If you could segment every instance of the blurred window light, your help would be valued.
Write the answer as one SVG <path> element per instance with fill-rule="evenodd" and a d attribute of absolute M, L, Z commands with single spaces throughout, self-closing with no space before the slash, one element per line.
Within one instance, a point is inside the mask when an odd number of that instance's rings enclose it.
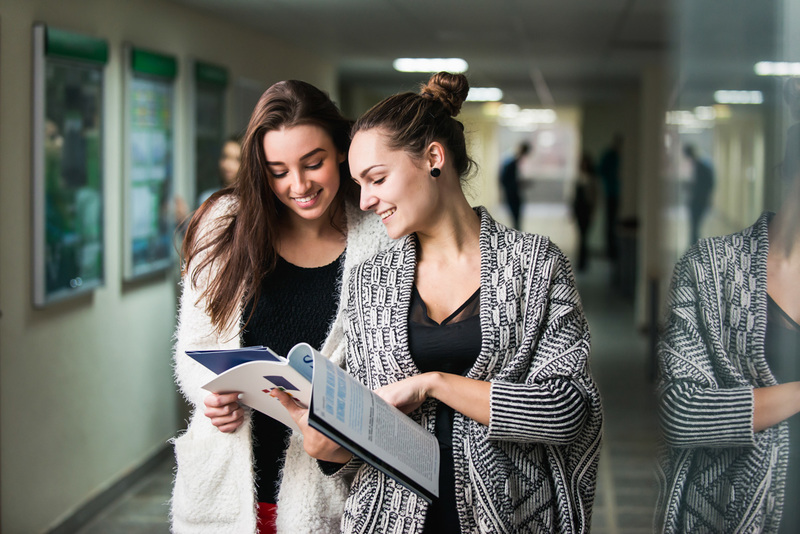
<path fill-rule="evenodd" d="M 520 109 L 518 105 L 514 104 L 502 104 L 498 110 L 498 116 L 502 118 L 513 118 L 519 113 Z"/>
<path fill-rule="evenodd" d="M 705 107 L 697 107 L 694 111 L 682 110 L 675 110 L 667 112 L 666 117 L 667 124 L 678 127 L 679 132 L 700 131 L 706 129 L 713 128 L 715 123 L 715 119 L 719 114 L 716 109 Z"/>
<path fill-rule="evenodd" d="M 800 75 L 800 62 L 779 62 L 764 61 L 756 63 L 754 67 L 755 73 L 761 76 L 795 76 Z"/>
<path fill-rule="evenodd" d="M 474 87 L 470 89 L 466 101 L 483 102 L 494 102 L 502 100 L 503 96 L 503 93 L 501 89 L 494 87 Z"/>
<path fill-rule="evenodd" d="M 714 93 L 715 102 L 722 104 L 763 104 L 763 95 L 761 91 L 746 91 L 724 90 L 719 90 Z"/>
<path fill-rule="evenodd" d="M 394 60 L 393 65 L 394 69 L 400 72 L 416 72 L 433 73 L 443 71 L 454 73 L 462 73 L 467 71 L 468 65 L 464 59 L 458 58 L 399 58 Z"/>
<path fill-rule="evenodd" d="M 705 121 L 714 120 L 716 117 L 716 111 L 714 107 L 710 106 L 699 106 L 694 109 L 694 115 L 698 120 Z"/>
<path fill-rule="evenodd" d="M 537 125 L 542 124 L 550 124 L 556 122 L 557 116 L 556 112 L 552 109 L 543 108 L 539 109 L 520 109 L 517 105 L 509 104 L 500 107 L 498 114 L 500 118 L 499 123 L 503 126 L 516 131 L 533 131 L 537 129 Z"/>
<path fill-rule="evenodd" d="M 548 130 L 542 132 L 537 138 L 537 147 L 544 147 L 548 148 L 553 146 L 557 143 L 557 138 L 554 132 Z"/>

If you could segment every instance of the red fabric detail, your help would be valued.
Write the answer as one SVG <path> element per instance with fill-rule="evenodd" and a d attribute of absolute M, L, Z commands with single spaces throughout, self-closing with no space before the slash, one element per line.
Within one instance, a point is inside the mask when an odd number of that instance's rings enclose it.
<path fill-rule="evenodd" d="M 277 508 L 277 504 L 258 502 L 257 525 L 258 534 L 277 534 L 276 524 Z"/>

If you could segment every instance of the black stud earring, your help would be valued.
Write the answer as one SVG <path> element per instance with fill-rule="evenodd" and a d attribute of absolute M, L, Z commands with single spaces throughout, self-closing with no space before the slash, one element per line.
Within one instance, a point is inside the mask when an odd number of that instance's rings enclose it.
<path fill-rule="evenodd" d="M 440 176 L 441 172 L 441 171 L 439 168 L 433 167 L 430 172 L 431 176 L 435 178 Z"/>

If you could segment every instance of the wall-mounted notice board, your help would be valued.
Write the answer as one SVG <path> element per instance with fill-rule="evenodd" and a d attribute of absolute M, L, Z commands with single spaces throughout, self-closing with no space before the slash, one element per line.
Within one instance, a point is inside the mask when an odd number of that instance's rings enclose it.
<path fill-rule="evenodd" d="M 32 164 L 33 244 L 33 303 L 38 307 L 86 293 L 104 283 L 103 199 L 103 107 L 104 69 L 108 59 L 108 46 L 105 40 L 81 35 L 38 24 L 33 27 L 33 160 Z"/>
<path fill-rule="evenodd" d="M 202 192 L 217 189 L 221 186 L 219 167 L 220 152 L 225 139 L 225 107 L 228 78 L 227 69 L 197 60 L 194 64 L 194 112 L 193 121 L 194 156 L 195 198 Z"/>
<path fill-rule="evenodd" d="M 123 260 L 125 280 L 132 280 L 170 267 L 175 260 L 172 243 L 175 226 L 174 201 L 174 186 L 175 80 L 177 73 L 177 62 L 174 57 L 125 46 L 124 143 L 124 188 L 123 211 L 125 219 L 123 226 Z"/>

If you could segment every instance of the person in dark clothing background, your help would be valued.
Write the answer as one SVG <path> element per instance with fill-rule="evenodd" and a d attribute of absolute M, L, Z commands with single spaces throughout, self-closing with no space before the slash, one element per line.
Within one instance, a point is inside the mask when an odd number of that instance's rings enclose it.
<path fill-rule="evenodd" d="M 584 271 L 588 265 L 588 234 L 597 199 L 597 185 L 594 164 L 590 155 L 584 152 L 581 158 L 577 180 L 575 186 L 572 208 L 579 232 L 578 271 Z"/>
<path fill-rule="evenodd" d="M 699 230 L 703 219 L 707 212 L 711 202 L 711 196 L 714 185 L 714 172 L 713 168 L 709 162 L 698 157 L 695 147 L 687 144 L 684 148 L 684 155 L 689 159 L 692 166 L 692 175 L 690 184 L 689 199 L 688 203 L 690 218 L 690 245 L 694 244 L 699 239 Z"/>
<path fill-rule="evenodd" d="M 507 159 L 502 166 L 500 176 L 500 182 L 504 191 L 506 202 L 511 213 L 514 228 L 521 229 L 521 198 L 519 182 L 519 162 L 531 151 L 531 147 L 529 143 L 523 141 L 518 147 L 514 156 Z"/>
<path fill-rule="evenodd" d="M 616 229 L 620 190 L 619 180 L 621 152 L 623 141 L 621 134 L 615 134 L 611 146 L 606 149 L 601 157 L 599 168 L 599 173 L 604 187 L 606 207 L 606 250 L 608 258 L 614 260 L 617 256 L 617 238 Z"/>

